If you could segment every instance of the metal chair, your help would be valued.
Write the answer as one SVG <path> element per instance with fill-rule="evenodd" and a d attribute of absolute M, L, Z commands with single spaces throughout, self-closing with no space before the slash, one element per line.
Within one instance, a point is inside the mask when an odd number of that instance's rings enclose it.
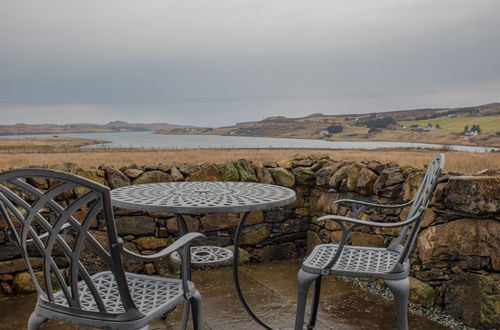
<path fill-rule="evenodd" d="M 192 240 L 203 235 L 199 233 L 188 233 L 163 250 L 151 255 L 139 255 L 125 248 L 123 240 L 117 235 L 109 188 L 105 186 L 71 174 L 47 169 L 23 169 L 0 173 L 0 214 L 7 223 L 8 237 L 19 246 L 38 293 L 36 306 L 28 321 L 28 329 L 35 329 L 48 319 L 52 319 L 86 326 L 111 329 L 148 329 L 149 322 L 172 311 L 177 305 L 186 301 L 192 308 L 194 329 L 201 329 L 201 296 L 193 284 L 184 277 L 180 280 L 125 272 L 122 262 L 122 255 L 146 263 L 165 257 L 177 250 L 181 256 L 184 268 L 190 268 L 189 246 Z M 89 230 L 94 221 L 106 227 L 107 233 L 99 241 Z M 34 260 L 41 261 L 42 272 L 35 272 Z"/>
<path fill-rule="evenodd" d="M 313 329 L 315 325 L 318 309 L 322 275 L 337 275 L 383 279 L 394 295 L 396 305 L 398 329 L 408 329 L 407 312 L 409 288 L 409 281 L 408 276 L 410 267 L 408 258 L 416 238 L 427 207 L 431 198 L 444 164 L 444 155 L 440 154 L 430 162 L 426 173 L 412 201 L 397 205 L 383 205 L 354 200 L 344 199 L 338 200 L 334 203 L 350 205 L 354 214 L 354 218 L 332 215 L 327 215 L 319 218 L 318 221 L 333 220 L 339 225 L 342 231 L 342 237 L 339 244 L 323 244 L 317 245 L 303 263 L 298 275 L 298 297 L 295 330 L 303 329 L 307 295 L 311 283 L 315 281 L 315 287 L 311 309 L 311 316 L 306 329 Z M 385 248 L 353 246 L 347 244 L 351 234 L 358 226 L 364 226 L 385 228 L 402 227 L 399 235 Z M 374 208 L 397 209 L 412 206 L 405 220 L 397 223 L 383 223 L 356 219 L 363 210 Z"/>

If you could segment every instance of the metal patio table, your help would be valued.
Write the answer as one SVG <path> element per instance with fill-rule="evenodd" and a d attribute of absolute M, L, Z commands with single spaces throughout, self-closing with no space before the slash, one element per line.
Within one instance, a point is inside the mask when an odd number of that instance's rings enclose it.
<path fill-rule="evenodd" d="M 175 214 L 178 226 L 179 235 L 184 235 L 187 231 L 187 226 L 183 215 L 194 215 L 216 213 L 242 213 L 234 237 L 234 251 L 239 251 L 241 234 L 248 216 L 251 211 L 271 209 L 289 204 L 295 200 L 295 192 L 291 189 L 275 185 L 250 182 L 167 182 L 132 185 L 116 189 L 111 192 L 114 206 L 122 208 L 150 212 L 171 213 Z M 191 247 L 191 258 L 193 266 L 213 265 L 223 263 L 231 259 L 231 251 L 221 247 L 203 246 Z M 236 252 L 233 257 L 233 279 L 238 296 L 247 313 L 260 325 L 266 329 L 272 329 L 256 316 L 247 303 L 240 287 L 238 272 L 238 262 L 239 256 Z M 172 260 L 179 262 L 174 255 Z"/>

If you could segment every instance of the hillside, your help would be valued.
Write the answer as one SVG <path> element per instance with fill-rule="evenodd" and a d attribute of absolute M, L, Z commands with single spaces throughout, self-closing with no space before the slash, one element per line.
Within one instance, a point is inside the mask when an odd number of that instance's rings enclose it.
<path fill-rule="evenodd" d="M 71 151 L 78 150 L 79 147 L 90 145 L 106 143 L 111 142 L 109 141 L 97 139 L 85 139 L 69 137 L 59 137 L 55 136 L 53 137 L 44 137 L 2 138 L 0 146 L 0 152 L 14 153 L 15 154 L 28 152 L 50 152 Z"/>
<path fill-rule="evenodd" d="M 52 124 L 27 124 L 21 123 L 13 125 L 0 125 L 0 135 L 11 135 L 34 134 L 53 134 L 76 133 L 100 133 L 109 132 L 132 131 L 157 131 L 166 129 L 183 128 L 192 128 L 192 126 L 185 126 L 166 123 L 152 123 L 148 124 L 140 123 L 129 123 L 122 121 L 113 121 L 103 125 L 88 123 L 80 123 L 60 125 Z"/>
<path fill-rule="evenodd" d="M 348 141 L 362 141 L 367 140 L 412 142 L 446 144 L 474 145 L 500 147 L 500 138 L 496 135 L 500 133 L 500 102 L 485 105 L 472 107 L 429 109 L 417 109 L 354 115 L 337 115 L 313 114 L 302 118 L 270 117 L 261 121 L 240 123 L 234 126 L 215 129 L 208 134 L 272 137 L 305 138 Z M 473 136 L 464 135 L 464 126 L 480 125 L 481 130 L 480 134 Z M 377 128 L 378 124 L 390 122 L 387 126 Z M 332 126 L 341 126 L 341 131 L 337 132 Z"/>

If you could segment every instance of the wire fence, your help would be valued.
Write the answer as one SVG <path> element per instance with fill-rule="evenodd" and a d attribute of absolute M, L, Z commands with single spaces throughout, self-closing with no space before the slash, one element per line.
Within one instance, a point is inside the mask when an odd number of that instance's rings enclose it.
<path fill-rule="evenodd" d="M 52 146 L 24 147 L 20 148 L 16 147 L 0 147 L 0 153 L 7 154 L 36 153 L 99 153 L 122 152 L 162 152 L 171 151 L 194 150 L 218 150 L 222 151 L 241 150 L 316 150 L 320 151 L 335 150 L 358 150 L 378 152 L 385 151 L 416 151 L 420 152 L 453 151 L 458 151 L 449 145 L 444 145 L 435 148 L 425 147 L 393 147 L 371 148 L 332 148 L 310 147 L 296 147 L 292 146 L 288 147 L 277 147 L 270 145 L 265 147 L 261 146 L 206 146 L 158 146 L 148 147 L 142 146 L 138 147 L 130 146 L 120 146 L 101 146 L 97 147 L 93 146 L 73 147 L 57 146 L 59 147 Z M 479 148 L 476 152 L 480 153 L 489 152 L 498 152 L 498 150 L 491 150 L 487 147 Z"/>

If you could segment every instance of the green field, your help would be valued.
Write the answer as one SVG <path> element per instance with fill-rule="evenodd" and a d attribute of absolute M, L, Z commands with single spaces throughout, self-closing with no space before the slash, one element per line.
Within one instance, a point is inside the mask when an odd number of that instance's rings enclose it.
<path fill-rule="evenodd" d="M 441 128 L 438 132 L 447 133 L 458 133 L 463 132 L 465 126 L 479 125 L 483 134 L 493 134 L 498 131 L 500 131 L 500 115 L 495 115 L 491 116 L 485 116 L 463 117 L 456 117 L 450 118 L 446 117 L 415 121 L 403 121 L 399 122 L 400 125 L 404 125 L 408 126 L 413 125 L 418 125 L 422 128 L 429 123 L 435 125 L 439 124 Z"/>

